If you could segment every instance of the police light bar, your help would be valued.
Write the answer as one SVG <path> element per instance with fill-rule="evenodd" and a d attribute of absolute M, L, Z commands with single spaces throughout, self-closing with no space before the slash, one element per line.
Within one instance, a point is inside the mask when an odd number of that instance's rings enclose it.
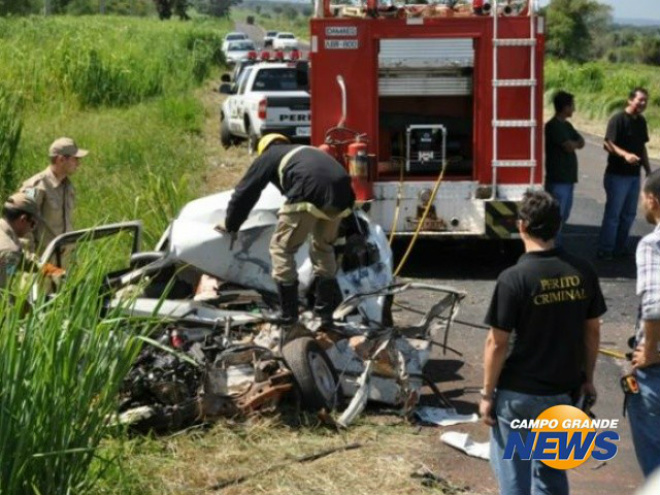
<path fill-rule="evenodd" d="M 256 51 L 249 51 L 247 55 L 248 60 L 256 60 L 257 56 L 257 55 Z"/>
<path fill-rule="evenodd" d="M 290 55 L 289 57 L 291 61 L 296 61 L 300 59 L 300 54 L 299 50 L 296 49 L 292 49 L 294 50 L 291 50 Z"/>
<path fill-rule="evenodd" d="M 273 57 L 277 60 L 282 61 L 284 60 L 284 54 L 282 50 L 277 50 L 275 53 L 275 57 Z"/>
<path fill-rule="evenodd" d="M 265 50 L 263 51 L 262 51 L 260 55 L 260 59 L 263 61 L 267 61 L 270 60 L 270 55 L 269 51 Z"/>

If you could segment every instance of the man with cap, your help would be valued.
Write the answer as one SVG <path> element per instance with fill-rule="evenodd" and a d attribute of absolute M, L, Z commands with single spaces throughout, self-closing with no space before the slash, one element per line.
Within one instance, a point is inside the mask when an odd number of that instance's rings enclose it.
<path fill-rule="evenodd" d="M 9 278 L 19 269 L 33 264 L 33 259 L 25 256 L 18 238 L 27 236 L 33 229 L 39 217 L 35 200 L 22 193 L 16 193 L 5 202 L 2 211 L 2 218 L 0 218 L 0 290 L 5 289 L 8 285 Z"/>
<path fill-rule="evenodd" d="M 287 199 L 278 213 L 278 223 L 270 244 L 270 252 L 272 263 L 272 275 L 277 285 L 280 302 L 282 324 L 295 324 L 298 320 L 298 281 L 295 254 L 311 233 L 310 257 L 317 280 L 314 312 L 325 325 L 331 324 L 336 286 L 335 274 L 337 269 L 334 248 L 341 220 L 351 213 L 355 200 L 350 177 L 341 164 L 328 154 L 314 147 L 291 144 L 288 138 L 280 134 L 268 134 L 259 141 L 257 152 L 258 156 L 236 187 L 229 203 L 224 223 L 217 226 L 218 230 L 233 234 L 237 232 L 258 200 L 262 191 L 270 181 Z"/>
<path fill-rule="evenodd" d="M 46 169 L 24 182 L 20 190 L 36 201 L 38 211 L 42 221 L 35 228 L 33 234 L 36 252 L 41 252 L 55 237 L 72 229 L 73 210 L 75 205 L 75 193 L 73 185 L 69 178 L 77 169 L 79 165 L 79 159 L 87 155 L 89 151 L 79 148 L 71 138 L 63 137 L 54 141 L 49 149 L 50 164 Z"/>

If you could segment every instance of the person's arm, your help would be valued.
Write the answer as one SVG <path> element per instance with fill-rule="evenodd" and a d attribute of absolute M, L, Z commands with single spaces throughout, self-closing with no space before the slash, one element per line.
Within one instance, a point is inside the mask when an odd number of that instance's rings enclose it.
<path fill-rule="evenodd" d="M 586 395 L 597 396 L 597 392 L 594 383 L 594 374 L 600 343 L 600 318 L 586 319 L 584 333 L 585 355 L 585 368 L 586 378 L 582 388 L 582 393 Z"/>
<path fill-rule="evenodd" d="M 255 160 L 239 183 L 236 187 L 229 202 L 225 219 L 225 227 L 228 232 L 237 232 L 248 216 L 250 212 L 259 199 L 261 193 L 265 188 L 273 176 L 277 169 L 278 163 L 274 163 L 268 159 L 269 154 L 265 154 Z"/>
<path fill-rule="evenodd" d="M 658 344 L 660 341 L 660 320 L 643 320 L 644 342 L 633 351 L 632 362 L 633 368 L 636 369 L 642 368 L 660 363 L 660 354 L 658 351 Z"/>
<path fill-rule="evenodd" d="M 629 152 L 622 148 L 616 145 L 611 141 L 606 138 L 604 144 L 605 149 L 610 153 L 618 156 L 624 159 L 628 164 L 635 165 L 639 163 L 641 159 L 639 156 Z"/>
<path fill-rule="evenodd" d="M 644 169 L 647 176 L 651 173 L 650 163 L 646 146 L 644 146 L 641 158 L 641 164 Z"/>
<path fill-rule="evenodd" d="M 655 281 L 657 275 L 660 271 L 660 251 L 654 243 L 643 239 L 637 249 L 637 292 L 640 297 L 640 317 L 645 341 L 633 351 L 632 362 L 633 368 L 637 369 L 659 363 L 658 344 L 660 340 L 660 292 Z"/>
<path fill-rule="evenodd" d="M 483 422 L 489 426 L 493 426 L 495 423 L 493 416 L 493 402 L 494 392 L 506 359 L 508 351 L 508 345 L 510 333 L 497 328 L 491 327 L 485 343 L 484 356 L 484 375 L 483 386 L 479 410 Z"/>

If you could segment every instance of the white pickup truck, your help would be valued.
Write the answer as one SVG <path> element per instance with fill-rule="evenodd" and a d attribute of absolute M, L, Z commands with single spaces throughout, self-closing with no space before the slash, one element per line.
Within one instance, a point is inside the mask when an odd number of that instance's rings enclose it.
<path fill-rule="evenodd" d="M 308 143 L 311 135 L 310 128 L 311 115 L 310 108 L 310 95 L 308 91 L 308 66 L 306 62 L 285 63 L 262 62 L 245 68 L 235 82 L 231 83 L 228 74 L 222 76 L 223 83 L 219 92 L 230 95 L 222 104 L 220 112 L 220 138 L 222 146 L 227 148 L 244 140 L 248 140 L 248 149 L 251 154 L 255 152 L 259 140 L 263 135 L 274 132 L 288 136 L 293 142 Z"/>

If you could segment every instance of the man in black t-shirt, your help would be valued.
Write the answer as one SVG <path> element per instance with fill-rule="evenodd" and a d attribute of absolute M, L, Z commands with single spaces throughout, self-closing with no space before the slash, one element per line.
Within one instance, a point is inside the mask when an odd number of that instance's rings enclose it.
<path fill-rule="evenodd" d="M 572 207 L 574 186 L 578 179 L 578 163 L 576 150 L 584 148 L 585 141 L 568 120 L 572 116 L 575 109 L 574 96 L 564 91 L 560 91 L 552 98 L 555 109 L 555 115 L 545 125 L 545 166 L 546 170 L 545 179 L 545 188 L 559 203 L 563 225 L 567 222 Z M 556 242 L 559 247 L 561 243 L 561 230 L 557 235 Z"/>
<path fill-rule="evenodd" d="M 492 427 L 490 462 L 497 477 L 501 494 L 522 493 L 551 493 L 555 495 L 569 494 L 566 471 L 555 470 L 537 460 L 521 460 L 517 453 L 512 460 L 502 460 L 512 420 L 533 420 L 548 407 L 571 404 L 576 392 L 596 398 L 596 390 L 593 383 L 594 369 L 598 352 L 600 328 L 599 317 L 607 310 L 597 276 L 590 264 L 555 247 L 554 240 L 561 223 L 559 204 L 547 192 L 536 191 L 526 193 L 519 209 L 518 227 L 526 252 L 516 265 L 500 273 L 485 321 L 491 328 L 485 344 L 483 388 L 481 392 L 480 412 L 485 423 Z M 517 429 L 525 436 L 530 430 Z"/>
<path fill-rule="evenodd" d="M 636 215 L 640 189 L 640 168 L 644 168 L 646 175 L 650 174 L 650 168 L 646 145 L 649 140 L 647 124 L 642 114 L 646 108 L 649 93 L 643 88 L 635 88 L 629 95 L 625 110 L 612 116 L 608 124 L 604 143 L 604 147 L 608 153 L 608 160 L 604 178 L 604 183 L 607 199 L 599 239 L 597 257 L 610 261 L 614 257 L 621 257 L 632 254 L 627 245 L 628 236 Z"/>

